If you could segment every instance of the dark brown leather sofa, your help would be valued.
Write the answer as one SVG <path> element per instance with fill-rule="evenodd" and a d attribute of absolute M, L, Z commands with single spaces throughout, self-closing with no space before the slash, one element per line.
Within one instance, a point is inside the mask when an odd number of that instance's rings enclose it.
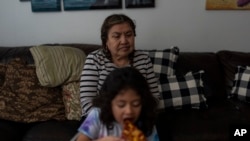
<path fill-rule="evenodd" d="M 170 140 L 175 141 L 216 141 L 243 140 L 249 140 L 249 134 L 247 138 L 241 137 L 234 137 L 235 129 L 242 127 L 250 129 L 250 113 L 248 112 L 250 109 L 250 104 L 234 99 L 228 99 L 228 92 L 230 92 L 237 66 L 240 65 L 245 66 L 250 65 L 250 53 L 239 52 L 235 51 L 222 50 L 215 53 L 209 52 L 180 52 L 176 68 L 176 74 L 184 74 L 189 71 L 205 70 L 205 74 L 203 79 L 204 83 L 205 95 L 207 99 L 208 108 L 200 110 L 191 109 L 173 110 L 167 110 L 158 116 L 157 125 L 161 140 L 164 141 Z"/>
<path fill-rule="evenodd" d="M 222 50 L 224 51 L 212 52 L 184 52 L 180 51 L 176 66 L 176 74 L 182 75 L 189 71 L 195 71 L 204 70 L 205 74 L 203 79 L 204 83 L 205 97 L 206 95 L 208 108 L 199 110 L 195 109 L 167 110 L 163 112 L 159 113 L 156 124 L 159 135 L 161 141 L 227 141 L 231 139 L 233 128 L 238 126 L 250 124 L 250 104 L 234 99 L 228 99 L 227 95 L 231 88 L 231 84 L 234 77 L 235 69 L 238 65 L 244 65 L 242 66 L 250 65 L 250 53 Z M 7 141 L 69 141 L 71 137 L 75 134 L 80 123 L 79 121 L 69 120 L 60 121 L 52 120 L 30 123 L 25 123 L 15 122 L 4 119 L 0 119 L 0 140 Z M 30 46 L 23 46 L 21 47 L 0 47 L 0 63 L 7 63 L 11 58 L 20 57 L 24 59 L 29 63 L 35 63 L 29 51 Z M 51 45 L 62 45 L 81 48 L 86 54 L 101 47 L 99 45 L 83 44 L 48 44 Z"/>

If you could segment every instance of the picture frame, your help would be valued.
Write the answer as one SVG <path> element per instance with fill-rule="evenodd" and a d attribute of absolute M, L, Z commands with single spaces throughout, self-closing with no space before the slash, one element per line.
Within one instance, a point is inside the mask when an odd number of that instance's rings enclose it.
<path fill-rule="evenodd" d="M 250 0 L 206 0 L 206 10 L 250 10 Z"/>
<path fill-rule="evenodd" d="M 74 10 L 88 10 L 105 9 L 122 9 L 122 0 L 97 0 L 93 1 L 89 0 L 90 1 L 82 0 L 63 0 L 64 4 L 64 9 L 65 11 Z"/>
<path fill-rule="evenodd" d="M 61 0 L 31 0 L 31 4 L 32 12 L 52 12 L 61 11 Z"/>
<path fill-rule="evenodd" d="M 151 8 L 155 7 L 155 0 L 125 0 L 125 8 Z"/>

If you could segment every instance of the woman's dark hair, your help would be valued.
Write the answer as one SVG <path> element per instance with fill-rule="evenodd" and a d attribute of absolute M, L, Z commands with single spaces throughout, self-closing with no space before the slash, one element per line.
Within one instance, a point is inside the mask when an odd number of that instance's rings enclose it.
<path fill-rule="evenodd" d="M 113 99 L 118 95 L 120 91 L 129 88 L 135 90 L 140 97 L 142 106 L 141 112 L 138 120 L 136 123 L 139 129 L 143 131 L 145 135 L 151 135 L 154 124 L 156 113 L 157 102 L 155 98 L 152 94 L 150 90 L 149 86 L 145 78 L 139 71 L 132 67 L 126 67 L 124 68 L 118 68 L 111 72 L 107 77 L 103 84 L 99 94 L 93 101 L 93 106 L 97 107 L 101 109 L 100 118 L 100 119 L 108 128 L 112 128 L 113 127 L 112 123 L 115 121 L 114 117 L 112 113 L 112 109 L 111 104 Z"/>
<path fill-rule="evenodd" d="M 111 27 L 113 27 L 115 25 L 124 23 L 128 23 L 132 29 L 134 34 L 134 36 L 136 36 L 136 32 L 135 30 L 136 26 L 133 20 L 127 16 L 123 14 L 113 14 L 109 16 L 104 20 L 104 21 L 101 28 L 101 33 L 102 47 L 104 52 L 108 59 L 111 59 L 111 55 L 109 51 L 106 46 L 106 44 L 108 37 L 108 33 Z"/>

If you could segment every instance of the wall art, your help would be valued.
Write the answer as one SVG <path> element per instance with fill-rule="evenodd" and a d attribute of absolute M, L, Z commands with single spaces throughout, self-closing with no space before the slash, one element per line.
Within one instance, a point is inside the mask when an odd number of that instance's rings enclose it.
<path fill-rule="evenodd" d="M 125 7 L 128 8 L 144 8 L 155 7 L 155 0 L 125 0 Z"/>
<path fill-rule="evenodd" d="M 33 12 L 46 12 L 57 11 L 61 11 L 61 0 L 31 0 L 32 13 Z"/>
<path fill-rule="evenodd" d="M 250 0 L 206 0 L 206 9 L 209 10 L 250 10 Z"/>
<path fill-rule="evenodd" d="M 121 9 L 122 7 L 122 0 L 63 0 L 64 4 L 64 10 L 85 10 L 102 9 Z"/>

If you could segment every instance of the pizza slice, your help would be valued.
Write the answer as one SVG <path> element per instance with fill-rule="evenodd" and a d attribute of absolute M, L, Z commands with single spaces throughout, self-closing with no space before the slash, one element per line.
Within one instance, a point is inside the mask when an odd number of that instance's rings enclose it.
<path fill-rule="evenodd" d="M 125 120 L 124 123 L 124 128 L 122 132 L 122 138 L 126 140 L 127 141 L 146 141 L 146 138 L 142 131 L 137 128 L 131 121 L 127 120 Z"/>

